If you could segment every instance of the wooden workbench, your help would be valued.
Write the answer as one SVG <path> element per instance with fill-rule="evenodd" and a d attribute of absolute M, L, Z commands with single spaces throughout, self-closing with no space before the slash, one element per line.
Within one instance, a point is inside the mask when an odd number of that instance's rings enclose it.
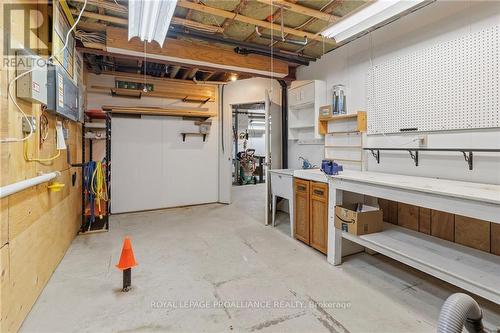
<path fill-rule="evenodd" d="M 328 261 L 336 266 L 341 264 L 343 249 L 342 240 L 345 239 L 385 255 L 492 301 L 500 305 L 500 256 L 491 254 L 397 226 L 386 223 L 382 232 L 360 236 L 355 236 L 334 228 L 334 206 L 342 203 L 344 191 L 386 199 L 489 221 L 500 224 L 500 185 L 494 185 L 439 179 L 370 172 L 346 171 L 339 175 L 330 177 L 329 182 L 330 199 L 329 204 L 329 214 Z"/>

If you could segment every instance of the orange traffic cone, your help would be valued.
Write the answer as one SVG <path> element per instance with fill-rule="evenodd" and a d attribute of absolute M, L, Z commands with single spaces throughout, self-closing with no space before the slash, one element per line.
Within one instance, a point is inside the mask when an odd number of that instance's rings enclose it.
<path fill-rule="evenodd" d="M 135 259 L 130 239 L 127 236 L 124 240 L 120 258 L 119 263 L 115 266 L 119 269 L 123 271 L 123 291 L 126 292 L 130 290 L 131 286 L 131 268 L 137 266 L 137 263 Z"/>

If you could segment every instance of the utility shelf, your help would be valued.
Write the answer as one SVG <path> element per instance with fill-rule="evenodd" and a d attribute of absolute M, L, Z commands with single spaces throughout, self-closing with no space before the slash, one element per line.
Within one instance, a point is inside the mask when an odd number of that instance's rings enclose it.
<path fill-rule="evenodd" d="M 353 235 L 342 231 L 342 237 L 394 259 L 431 275 L 488 299 L 500 305 L 500 257 L 484 252 L 401 227 L 388 223 L 384 223 L 384 228 L 382 232 L 359 236 Z"/>
<path fill-rule="evenodd" d="M 86 122 L 85 124 L 85 128 L 88 129 L 100 129 L 105 130 L 106 128 L 106 123 L 104 122 L 97 123 L 91 122 Z"/>
<path fill-rule="evenodd" d="M 364 161 L 360 160 L 351 159 L 335 158 L 325 158 L 326 160 L 333 161 L 339 161 L 348 162 L 357 163 L 361 163 Z"/>
<path fill-rule="evenodd" d="M 149 107 L 145 107 L 137 106 L 133 107 L 115 106 L 103 106 L 102 109 L 109 112 L 113 113 L 122 114 L 136 114 L 145 115 L 168 116 L 184 117 L 201 118 L 210 118 L 216 116 L 218 112 L 211 112 L 206 109 L 202 110 L 198 109 L 180 108 L 171 108 Z"/>
<path fill-rule="evenodd" d="M 367 128 L 367 120 L 365 111 L 357 111 L 356 113 L 350 114 L 336 115 L 328 117 L 320 118 L 318 119 L 319 125 L 319 129 L 321 134 L 330 134 L 328 131 L 328 122 L 351 121 L 356 121 L 356 132 L 365 132 Z"/>
<path fill-rule="evenodd" d="M 206 138 L 207 134 L 192 132 L 194 133 L 184 132 L 182 133 L 181 133 L 183 140 L 184 143 L 186 139 L 186 136 L 202 136 L 204 143 L 206 140 Z"/>
<path fill-rule="evenodd" d="M 360 145 L 325 145 L 325 148 L 337 148 L 344 149 L 355 148 L 359 149 L 363 147 Z"/>
<path fill-rule="evenodd" d="M 500 153 L 500 149 L 492 149 L 470 148 L 410 148 L 390 148 L 370 147 L 368 148 L 364 148 L 364 150 L 369 150 L 378 163 L 380 163 L 380 151 L 407 151 L 412 159 L 414 160 L 415 166 L 419 166 L 419 152 L 423 151 L 446 152 L 458 152 L 462 153 L 464 158 L 468 165 L 469 170 L 473 170 L 473 152 L 494 153 Z"/>
<path fill-rule="evenodd" d="M 333 132 L 327 132 L 326 134 L 330 135 L 334 135 L 339 134 L 339 135 L 352 134 L 359 134 L 362 132 L 358 131 L 335 131 Z"/>

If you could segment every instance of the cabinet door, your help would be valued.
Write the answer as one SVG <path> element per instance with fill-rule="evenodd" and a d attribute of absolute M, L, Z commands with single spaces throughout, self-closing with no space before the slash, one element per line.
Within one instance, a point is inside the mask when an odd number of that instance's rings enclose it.
<path fill-rule="evenodd" d="M 314 248 L 325 254 L 327 253 L 328 221 L 328 187 L 326 183 L 311 182 L 310 187 L 310 245 Z"/>
<path fill-rule="evenodd" d="M 310 222 L 309 220 L 310 216 L 309 205 L 310 204 L 309 197 L 309 181 L 299 179 L 295 178 L 294 185 L 294 193 L 295 197 L 294 208 L 295 212 L 294 217 L 294 237 L 299 240 L 309 245 L 309 234 L 310 230 L 309 226 Z"/>
<path fill-rule="evenodd" d="M 288 92 L 288 102 L 289 106 L 293 106 L 301 104 L 300 103 L 300 89 L 298 88 L 294 88 L 296 89 L 289 89 Z"/>
<path fill-rule="evenodd" d="M 300 104 L 314 103 L 315 101 L 315 85 L 314 81 L 310 83 L 303 86 L 299 88 L 300 90 Z"/>

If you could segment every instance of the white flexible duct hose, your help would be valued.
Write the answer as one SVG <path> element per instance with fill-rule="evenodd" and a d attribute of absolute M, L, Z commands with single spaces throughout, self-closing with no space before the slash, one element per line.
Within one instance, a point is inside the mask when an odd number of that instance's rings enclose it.
<path fill-rule="evenodd" d="M 462 293 L 455 293 L 447 298 L 441 309 L 438 321 L 437 332 L 440 333 L 461 333 L 464 327 L 470 332 L 484 332 L 482 321 L 482 311 L 478 304 L 473 298 L 466 294 Z"/>

